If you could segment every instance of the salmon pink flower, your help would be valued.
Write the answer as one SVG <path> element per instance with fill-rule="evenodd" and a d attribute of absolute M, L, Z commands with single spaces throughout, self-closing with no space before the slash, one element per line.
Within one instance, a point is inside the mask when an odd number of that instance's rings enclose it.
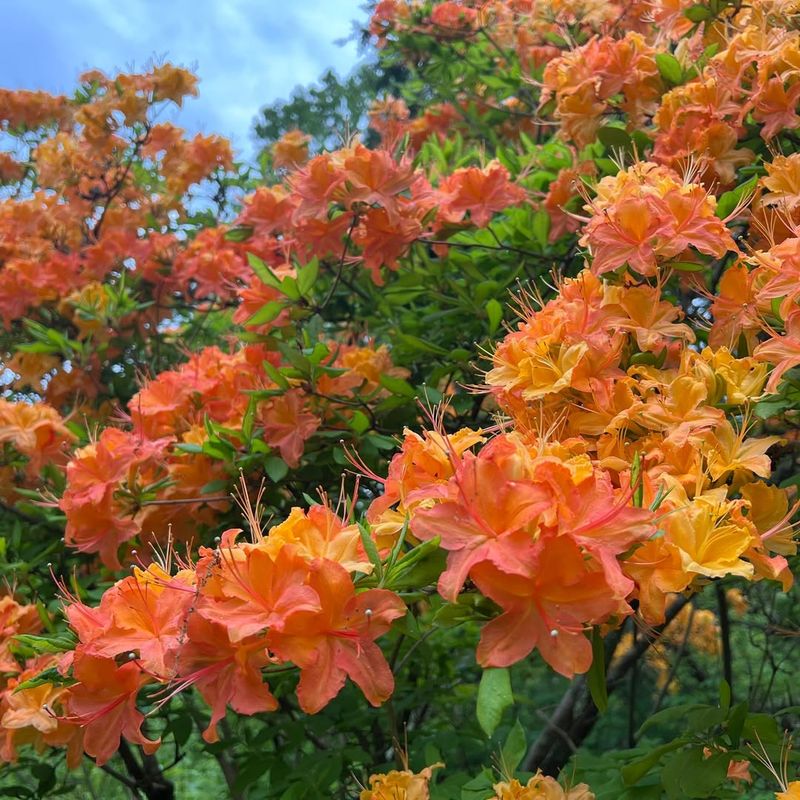
<path fill-rule="evenodd" d="M 406 614 L 405 605 L 398 596 L 388 590 L 370 589 L 357 595 L 348 572 L 337 563 L 323 559 L 311 561 L 309 584 L 319 599 L 319 609 L 302 611 L 288 619 L 284 626 L 269 631 L 267 647 L 281 658 L 298 665 L 301 675 L 297 690 L 300 707 L 308 713 L 316 713 L 338 694 L 348 677 L 356 683 L 372 706 L 378 706 L 390 696 L 394 687 L 393 676 L 380 649 L 373 641 L 388 631 L 392 621 Z"/>

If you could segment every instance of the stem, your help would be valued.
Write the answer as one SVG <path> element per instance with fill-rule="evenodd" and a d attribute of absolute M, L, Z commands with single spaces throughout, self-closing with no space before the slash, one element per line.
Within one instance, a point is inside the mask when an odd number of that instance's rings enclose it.
<path fill-rule="evenodd" d="M 722 657 L 723 677 L 730 687 L 731 695 L 731 702 L 733 702 L 733 683 L 732 654 L 730 636 L 730 623 L 729 608 L 726 593 L 721 583 L 717 582 L 715 586 L 718 607 L 722 648 Z"/>
<path fill-rule="evenodd" d="M 592 699 L 584 675 L 572 681 L 551 717 L 547 726 L 530 748 L 523 762 L 522 770 L 533 773 L 538 769 L 549 775 L 557 776 L 573 752 L 573 747 L 579 747 L 591 732 L 598 719 L 598 711 Z M 690 597 L 678 597 L 666 611 L 664 623 L 653 631 L 651 636 L 643 635 L 635 641 L 634 645 L 611 665 L 607 673 L 607 690 L 609 695 L 618 687 L 646 652 L 659 638 L 661 634 L 690 601 Z M 606 638 L 606 662 L 610 662 L 620 639 L 620 632 Z M 559 739 L 552 736 L 552 729 L 561 732 Z"/>
<path fill-rule="evenodd" d="M 244 795 L 234 787 L 238 776 L 238 771 L 235 764 L 229 758 L 227 752 L 215 748 L 212 753 L 220 768 L 229 791 L 229 799 L 234 800 L 244 800 Z M 202 734 L 205 725 L 195 704 L 193 699 L 189 693 L 184 693 L 183 698 L 184 704 L 198 731 Z M 229 741 L 233 741 L 229 727 L 226 720 L 221 720 L 219 724 L 223 734 Z"/>
<path fill-rule="evenodd" d="M 439 240 L 421 237 L 415 240 L 416 241 L 424 244 L 437 245 L 467 249 L 479 249 L 509 252 L 527 256 L 542 261 L 550 261 L 546 256 L 524 249 L 502 244 L 500 245 L 493 245 L 478 243 L 473 243 L 455 242 L 447 240 Z"/>
<path fill-rule="evenodd" d="M 628 710 L 628 748 L 635 748 L 636 721 L 635 704 L 637 694 L 639 670 L 638 662 L 636 662 L 631 670 L 629 682 Z M 632 632 L 633 638 L 633 644 L 635 648 L 637 638 L 637 631 L 634 623 Z"/>
<path fill-rule="evenodd" d="M 153 755 L 149 755 L 141 752 L 142 763 L 138 761 L 128 742 L 122 739 L 120 745 L 119 754 L 136 787 L 134 791 L 138 790 L 142 792 L 148 800 L 175 800 L 174 785 L 164 776 L 157 758 Z"/>
<path fill-rule="evenodd" d="M 685 653 L 692 627 L 696 608 L 692 606 L 684 635 L 665 682 L 660 691 L 654 704 L 652 714 L 654 714 L 659 710 L 672 682 L 674 679 L 679 665 Z"/>

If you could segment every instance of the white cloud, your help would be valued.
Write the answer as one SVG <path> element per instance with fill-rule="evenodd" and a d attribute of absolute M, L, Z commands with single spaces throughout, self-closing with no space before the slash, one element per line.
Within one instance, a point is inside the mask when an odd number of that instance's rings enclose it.
<path fill-rule="evenodd" d="M 350 36 L 352 20 L 362 19 L 361 0 L 209 0 L 130 0 L 117 4 L 110 0 L 5 0 L 4 18 L 11 23 L 4 39 L 12 44 L 0 58 L 0 85 L 16 88 L 44 88 L 51 91 L 69 91 L 78 73 L 92 66 L 108 71 L 140 67 L 153 57 L 196 68 L 201 79 L 200 96 L 174 115 L 178 123 L 190 129 L 229 135 L 240 150 L 249 151 L 252 122 L 263 104 L 289 96 L 295 85 L 313 82 L 329 66 L 346 73 L 358 59 L 355 42 L 339 48 L 334 41 Z"/>

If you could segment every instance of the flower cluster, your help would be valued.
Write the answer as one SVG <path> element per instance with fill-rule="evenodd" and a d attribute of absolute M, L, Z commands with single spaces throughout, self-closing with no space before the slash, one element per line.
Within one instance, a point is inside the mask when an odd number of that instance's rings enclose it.
<path fill-rule="evenodd" d="M 27 664 L 28 677 L 44 666 L 55 666 L 53 678 L 23 687 L 24 676 L 7 687 L 4 697 L 8 708 L 6 758 L 23 741 L 29 726 L 44 734 L 72 732 L 80 748 L 103 764 L 116 752 L 121 737 L 152 751 L 160 744 L 142 733 L 143 716 L 136 703 L 143 688 L 153 703 L 162 704 L 178 692 L 194 686 L 211 708 L 211 719 L 204 735 L 209 742 L 217 740 L 216 726 L 229 705 L 243 715 L 275 710 L 278 705 L 262 675 L 291 663 L 301 671 L 296 693 L 302 710 L 312 714 L 320 710 L 338 694 L 349 676 L 374 706 L 386 700 L 393 690 L 393 675 L 375 642 L 405 610 L 405 603 L 390 590 L 370 589 L 356 593 L 354 575 L 372 572 L 358 525 L 348 523 L 321 504 L 305 512 L 295 508 L 287 519 L 262 535 L 255 517 L 251 517 L 254 542 L 239 540 L 240 530 L 225 531 L 215 548 L 200 548 L 198 561 L 173 568 L 171 548 L 162 563 L 139 567 L 106 591 L 98 608 L 89 607 L 62 587 L 66 618 L 79 643 L 55 662 Z M 21 608 L 6 597 L 12 632 L 28 630 L 35 608 Z M 38 717 L 22 713 L 38 706 Z"/>
<path fill-rule="evenodd" d="M 168 530 L 174 541 L 198 543 L 200 529 L 212 527 L 218 512 L 230 506 L 226 495 L 209 495 L 206 486 L 230 484 L 230 477 L 209 438 L 209 424 L 227 432 L 224 447 L 244 451 L 257 440 L 261 453 L 276 452 L 290 469 L 298 466 L 307 440 L 323 425 L 341 430 L 365 398 L 380 398 L 385 391 L 379 383 L 382 375 L 401 379 L 407 372 L 393 366 L 387 347 L 370 345 L 330 345 L 314 388 L 303 387 L 300 381 L 281 389 L 264 371 L 264 362 L 278 364 L 277 354 L 265 350 L 261 345 L 250 345 L 228 354 L 213 346 L 200 351 L 176 369 L 160 373 L 129 401 L 130 431 L 107 426 L 93 443 L 74 452 L 66 468 L 66 488 L 58 504 L 66 517 L 65 543 L 83 553 L 98 553 L 106 567 L 119 570 L 118 547 L 138 536 L 142 545 L 152 541 L 164 543 Z M 36 417 L 53 411 L 46 406 L 5 403 L 7 407 Z M 36 450 L 40 459 L 57 450 L 62 443 L 46 428 L 50 440 Z M 27 452 L 20 436 L 13 440 L 20 452 Z M 30 425 L 29 437 L 35 435 L 36 426 Z"/>

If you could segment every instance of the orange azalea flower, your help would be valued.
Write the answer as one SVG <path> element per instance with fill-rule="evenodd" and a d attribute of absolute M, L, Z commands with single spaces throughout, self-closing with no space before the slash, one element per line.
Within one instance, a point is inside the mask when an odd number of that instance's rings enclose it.
<path fill-rule="evenodd" d="M 725 509 L 715 506 L 712 499 L 697 498 L 683 513 L 669 515 L 664 518 L 662 523 L 666 530 L 666 540 L 679 549 L 683 569 L 688 573 L 710 577 L 722 577 L 726 575 L 753 576 L 753 565 L 743 560 L 742 556 L 758 541 L 744 519 L 737 519 L 735 515 L 726 513 Z"/>
<path fill-rule="evenodd" d="M 623 616 L 631 612 L 625 600 L 633 587 L 633 583 L 619 574 L 610 579 L 600 563 L 590 558 L 569 537 L 541 538 L 533 548 L 532 558 L 522 554 L 528 573 L 522 576 L 519 566 L 513 573 L 500 569 L 487 559 L 472 568 L 470 575 L 482 593 L 498 604 L 504 610 L 501 615 L 484 626 L 477 652 L 478 662 L 485 667 L 506 667 L 524 658 L 535 648 L 553 669 L 566 677 L 588 671 L 592 661 L 592 647 L 584 632 L 593 625 L 605 622 L 612 616 Z"/>
<path fill-rule="evenodd" d="M 158 676 L 166 675 L 175 658 L 184 633 L 187 617 L 195 599 L 195 589 L 181 580 L 173 579 L 156 564 L 151 564 L 146 571 L 136 568 L 133 575 L 120 581 L 104 593 L 98 613 L 108 621 L 101 632 L 93 630 L 91 641 L 84 645 L 82 653 L 111 658 L 134 651 L 143 670 Z"/>
<path fill-rule="evenodd" d="M 760 183 L 769 191 L 761 198 L 761 202 L 766 205 L 780 205 L 791 211 L 800 206 L 800 154 L 793 153 L 788 156 L 776 155 L 771 162 L 765 163 L 767 176 L 760 179 Z"/>
<path fill-rule="evenodd" d="M 411 510 L 416 505 L 441 492 L 454 472 L 453 457 L 458 458 L 469 449 L 486 440 L 481 431 L 468 428 L 463 428 L 453 434 L 445 434 L 434 431 L 425 431 L 421 435 L 406 429 L 404 433 L 405 437 L 399 452 L 391 460 L 386 479 L 369 475 L 384 485 L 383 494 L 373 500 L 367 515 L 371 522 L 392 505 L 399 502 L 401 510 Z"/>
<path fill-rule="evenodd" d="M 755 359 L 772 363 L 775 367 L 771 372 L 766 391 L 771 392 L 776 391 L 785 372 L 793 367 L 800 365 L 800 310 L 793 312 L 785 321 L 785 334 L 781 336 L 775 335 L 767 341 L 759 345 L 753 353 Z"/>
<path fill-rule="evenodd" d="M 35 605 L 22 605 L 17 602 L 9 595 L 3 595 L 0 599 L 0 673 L 16 673 L 20 671 L 19 664 L 12 654 L 10 648 L 13 641 L 13 636 L 17 634 L 36 633 L 40 631 L 43 624 Z"/>
<path fill-rule="evenodd" d="M 742 485 L 739 490 L 748 507 L 748 519 L 752 522 L 765 545 L 771 551 L 785 556 L 797 554 L 797 544 L 794 538 L 794 528 L 789 521 L 792 515 L 789 506 L 787 490 L 760 481 Z"/>
<path fill-rule="evenodd" d="M 64 460 L 66 446 L 75 440 L 74 434 L 66 427 L 60 414 L 46 403 L 12 402 L 0 397 L 0 444 L 9 443 L 22 455 L 28 458 L 27 471 L 31 478 L 35 477 L 45 463 L 53 462 L 58 463 Z"/>
<path fill-rule="evenodd" d="M 732 759 L 728 765 L 727 778 L 733 781 L 737 788 L 743 782 L 752 783 L 752 776 L 750 772 L 750 762 L 746 760 L 734 760 Z"/>
<path fill-rule="evenodd" d="M 67 516 L 65 542 L 82 552 L 99 553 L 105 564 L 112 568 L 120 568 L 117 553 L 119 545 L 136 535 L 140 529 L 134 513 L 115 495 L 122 486 L 133 487 L 140 476 L 158 468 L 163 462 L 165 451 L 172 442 L 165 438 L 152 441 L 114 428 L 105 428 L 97 441 L 75 452 L 67 467 L 67 488 L 58 504 Z"/>
<path fill-rule="evenodd" d="M 737 264 L 725 271 L 719 283 L 718 292 L 714 298 L 711 309 L 714 319 L 714 323 L 709 336 L 709 343 L 712 347 L 725 346 L 732 349 L 740 335 L 744 335 L 751 347 L 756 339 L 756 333 L 762 329 L 762 321 L 757 304 L 756 289 L 753 279 L 753 275 L 744 264 Z"/>
<path fill-rule="evenodd" d="M 283 629 L 292 616 L 319 612 L 321 599 L 309 584 L 309 563 L 294 545 L 286 544 L 269 554 L 268 538 L 256 545 L 234 545 L 234 539 L 238 531 L 232 529 L 223 534 L 216 566 L 212 569 L 209 589 L 216 598 L 215 602 L 202 604 L 197 612 L 212 622 L 223 620 L 233 644 L 272 628 Z"/>
<path fill-rule="evenodd" d="M 756 120 L 763 123 L 761 134 L 762 138 L 768 140 L 772 138 L 780 131 L 787 128 L 792 129 L 800 126 L 800 117 L 796 113 L 796 109 L 800 95 L 800 83 L 796 83 L 787 90 L 783 80 L 777 76 L 769 80 L 756 94 L 753 116 Z"/>
<path fill-rule="evenodd" d="M 493 161 L 482 169 L 476 167 L 460 168 L 442 180 L 439 187 L 441 198 L 439 206 L 439 220 L 449 223 L 461 223 L 468 212 L 472 224 L 478 227 L 486 227 L 494 214 L 510 206 L 522 203 L 526 198 L 525 190 L 511 182 L 508 170 L 497 161 Z"/>
<path fill-rule="evenodd" d="M 357 246 L 361 247 L 364 266 L 371 272 L 374 283 L 381 286 L 383 282 L 380 272 L 381 267 L 385 266 L 392 270 L 398 269 L 398 259 L 405 254 L 412 243 L 419 239 L 423 231 L 421 224 L 415 217 L 400 213 L 393 219 L 385 208 L 369 208 L 361 218 L 360 224 L 353 232 L 352 239 Z"/>
<path fill-rule="evenodd" d="M 191 613 L 186 630 L 186 642 L 180 652 L 180 659 L 176 662 L 179 672 L 174 678 L 175 684 L 170 695 L 193 685 L 212 710 L 209 724 L 203 733 L 204 740 L 211 743 L 218 740 L 216 725 L 225 715 L 227 706 L 244 715 L 277 710 L 278 704 L 263 679 L 261 671 L 269 662 L 261 636 L 231 643 L 225 623 Z"/>
<path fill-rule="evenodd" d="M 263 425 L 265 441 L 280 452 L 281 456 L 290 468 L 294 468 L 298 466 L 304 450 L 305 441 L 313 435 L 321 424 L 321 420 L 307 409 L 306 398 L 300 389 L 293 389 L 266 402 L 259 407 L 259 417 Z"/>
<path fill-rule="evenodd" d="M 37 677 L 45 670 L 56 666 L 57 658 L 50 656 L 41 656 L 27 662 L 24 670 L 19 676 L 9 679 L 4 690 L 0 695 L 0 725 L 4 731 L 0 743 L 0 758 L 7 762 L 17 761 L 17 748 L 22 745 L 33 745 L 38 751 L 45 747 L 67 747 L 67 767 L 74 770 L 83 758 L 83 731 L 59 716 L 67 689 L 62 686 L 55 686 L 49 682 L 43 682 L 25 689 L 20 688 L 22 683 Z"/>
<path fill-rule="evenodd" d="M 73 661 L 73 676 L 79 682 L 70 687 L 63 703 L 68 713 L 66 719 L 84 728 L 83 746 L 86 753 L 95 758 L 97 765 L 104 765 L 118 750 L 121 737 L 134 744 L 141 745 L 146 753 L 153 753 L 160 745 L 160 740 L 149 740 L 140 732 L 144 717 L 136 707 L 136 698 L 139 690 L 147 680 L 136 663 L 128 663 L 118 666 L 113 659 L 101 658 L 83 654 L 78 650 Z"/>
<path fill-rule="evenodd" d="M 318 610 L 304 610 L 288 618 L 284 627 L 270 629 L 267 639 L 269 649 L 285 660 L 291 661 L 301 669 L 297 693 L 301 708 L 308 713 L 316 713 L 338 694 L 348 676 L 356 683 L 372 705 L 378 706 L 390 696 L 394 687 L 394 679 L 384 656 L 374 640 L 388 631 L 392 621 L 406 614 L 405 606 L 398 596 L 388 590 L 370 589 L 356 595 L 350 574 L 337 563 L 323 559 L 316 559 L 310 563 L 309 586 L 319 598 Z"/>
<path fill-rule="evenodd" d="M 477 10 L 461 3 L 450 0 L 446 2 L 442 2 L 435 5 L 431 14 L 431 23 L 442 28 L 454 31 L 469 29 L 476 24 L 478 14 Z"/>
<path fill-rule="evenodd" d="M 312 138 L 298 129 L 287 131 L 272 147 L 273 163 L 276 168 L 286 167 L 291 168 L 300 166 L 308 160 L 308 146 Z"/>
<path fill-rule="evenodd" d="M 590 248 L 593 256 L 592 269 L 597 275 L 616 269 L 627 263 L 634 271 L 646 276 L 656 275 L 659 259 L 666 260 L 679 256 L 691 247 L 718 258 L 730 250 L 737 250 L 728 230 L 715 213 L 716 200 L 703 187 L 681 179 L 674 171 L 648 163 L 639 163 L 613 177 L 605 177 L 597 187 L 597 199 L 585 207 L 593 214 L 579 243 Z"/>
<path fill-rule="evenodd" d="M 647 622 L 654 625 L 663 623 L 665 615 L 667 598 L 672 594 L 683 591 L 691 582 L 692 576 L 686 572 L 681 557 L 681 552 L 676 545 L 662 537 L 645 542 L 623 561 L 623 571 L 636 582 L 640 613 Z"/>
<path fill-rule="evenodd" d="M 441 545 L 448 553 L 447 568 L 439 580 L 439 592 L 445 599 L 454 602 L 470 571 L 481 562 L 490 561 L 510 575 L 525 575 L 534 545 L 534 533 L 538 516 L 552 508 L 553 499 L 547 487 L 513 474 L 513 462 L 494 459 L 483 451 L 477 457 L 468 452 L 456 461 L 455 469 L 441 500 L 431 507 L 419 506 L 411 516 L 411 532 L 423 541 L 439 536 Z"/>
<path fill-rule="evenodd" d="M 238 220 L 241 224 L 253 225 L 259 233 L 275 233 L 289 227 L 291 222 L 291 217 L 296 207 L 296 202 L 293 196 L 281 185 L 273 187 L 258 187 L 255 192 L 244 199 L 244 209 Z"/>
<path fill-rule="evenodd" d="M 409 190 L 415 178 L 415 172 L 410 159 L 404 157 L 399 163 L 387 151 L 370 149 L 358 144 L 350 151 L 342 151 L 344 187 L 336 192 L 335 199 L 340 200 L 348 209 L 358 202 L 367 205 L 379 205 L 386 213 L 390 222 L 394 224 L 398 224 L 403 204 L 400 194 Z"/>
<path fill-rule="evenodd" d="M 343 184 L 345 179 L 344 172 L 329 154 L 322 154 L 312 158 L 309 162 L 290 176 L 289 183 L 295 196 L 299 201 L 293 215 L 294 222 L 327 214 L 329 204 L 335 194 Z"/>
<path fill-rule="evenodd" d="M 768 478 L 771 471 L 771 459 L 766 455 L 766 451 L 775 444 L 782 442 L 781 438 L 776 436 L 756 438 L 746 436 L 746 430 L 736 431 L 727 420 L 714 427 L 707 439 L 706 458 L 711 479 L 715 481 L 732 473 L 735 486 L 753 475 Z"/>

